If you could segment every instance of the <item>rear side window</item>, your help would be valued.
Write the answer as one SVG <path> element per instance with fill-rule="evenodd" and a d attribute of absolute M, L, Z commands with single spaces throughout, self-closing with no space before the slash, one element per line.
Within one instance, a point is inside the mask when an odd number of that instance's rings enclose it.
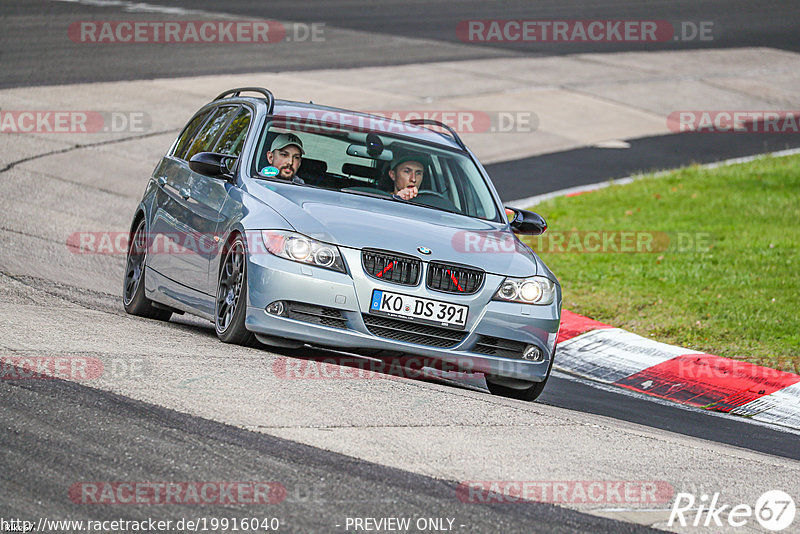
<path fill-rule="evenodd" d="M 193 118 L 181 133 L 172 156 L 183 159 L 187 148 L 194 137 L 194 136 L 201 125 L 209 115 L 211 111 L 206 111 L 206 112 L 199 114 Z"/>
<path fill-rule="evenodd" d="M 234 118 L 226 130 L 222 135 L 216 145 L 214 152 L 231 155 L 238 157 L 241 151 L 247 133 L 251 118 L 251 114 L 247 109 L 243 107 Z"/>
<path fill-rule="evenodd" d="M 238 108 L 237 106 L 226 106 L 216 109 L 210 119 L 204 124 L 202 128 L 192 141 L 186 154 L 183 159 L 188 160 L 197 153 L 210 151 L 214 145 L 217 138 L 222 130 L 227 124 L 229 120 Z"/>

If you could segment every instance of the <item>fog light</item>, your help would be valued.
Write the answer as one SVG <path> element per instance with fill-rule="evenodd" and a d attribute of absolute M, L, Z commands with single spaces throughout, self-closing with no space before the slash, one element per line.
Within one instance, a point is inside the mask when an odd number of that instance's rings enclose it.
<path fill-rule="evenodd" d="M 266 312 L 273 315 L 281 316 L 285 316 L 285 311 L 286 307 L 283 301 L 276 301 L 266 306 Z"/>
<path fill-rule="evenodd" d="M 524 350 L 522 358 L 526 360 L 531 361 L 539 362 L 543 361 L 543 354 L 542 350 L 538 347 L 534 345 L 528 345 Z"/>

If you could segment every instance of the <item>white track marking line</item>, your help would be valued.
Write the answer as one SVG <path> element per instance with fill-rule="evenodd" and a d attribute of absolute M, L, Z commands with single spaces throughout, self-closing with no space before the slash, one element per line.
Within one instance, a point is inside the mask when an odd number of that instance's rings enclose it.
<path fill-rule="evenodd" d="M 523 209 L 533 206 L 550 199 L 570 194 L 581 193 L 605 188 L 614 185 L 623 185 L 631 183 L 635 180 L 650 177 L 656 178 L 664 176 L 674 171 L 685 167 L 646 174 L 638 174 L 618 179 L 614 179 L 597 183 L 562 189 L 557 191 L 510 201 L 504 204 L 508 206 Z M 800 148 L 779 151 L 736 158 L 699 165 L 700 168 L 711 169 L 731 165 L 750 162 L 768 157 L 783 157 L 800 153 Z"/>
<path fill-rule="evenodd" d="M 122 10 L 127 12 L 150 13 L 156 13 L 174 15 L 194 15 L 211 16 L 231 18 L 242 18 L 227 13 L 213 12 L 202 10 L 163 6 L 141 2 L 135 2 L 124 0 L 50 0 L 52 1 L 77 4 L 96 7 L 122 8 Z"/>

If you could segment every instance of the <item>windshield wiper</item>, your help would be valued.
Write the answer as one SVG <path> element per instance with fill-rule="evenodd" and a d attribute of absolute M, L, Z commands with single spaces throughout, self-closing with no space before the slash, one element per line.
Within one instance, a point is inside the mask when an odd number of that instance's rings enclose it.
<path fill-rule="evenodd" d="M 429 205 L 420 203 L 415 203 L 410 201 L 406 201 L 401 199 L 397 199 L 399 200 L 416 206 L 419 206 L 445 212 L 459 215 L 466 216 L 463 212 Z"/>
<path fill-rule="evenodd" d="M 392 197 L 385 194 L 374 193 L 366 191 L 354 190 L 345 189 L 341 189 L 340 192 L 365 196 L 387 200 L 392 200 Z"/>
<path fill-rule="evenodd" d="M 321 188 L 312 184 L 308 184 L 298 177 L 295 177 L 291 180 L 280 179 L 272 177 L 266 177 L 259 175 L 251 176 L 254 179 L 275 183 L 290 184 L 310 187 Z"/>

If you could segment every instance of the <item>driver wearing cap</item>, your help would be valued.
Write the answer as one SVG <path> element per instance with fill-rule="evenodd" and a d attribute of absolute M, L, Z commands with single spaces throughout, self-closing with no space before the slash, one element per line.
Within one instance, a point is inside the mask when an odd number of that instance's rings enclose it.
<path fill-rule="evenodd" d="M 417 196 L 424 174 L 424 166 L 422 162 L 423 157 L 416 155 L 407 155 L 398 158 L 393 161 L 388 174 L 394 185 L 394 196 L 404 200 L 409 200 Z"/>
<path fill-rule="evenodd" d="M 274 167 L 278 170 L 276 177 L 287 180 L 291 180 L 296 183 L 304 183 L 303 180 L 296 176 L 297 171 L 301 165 L 302 157 L 305 153 L 301 139 L 293 133 L 285 133 L 279 135 L 273 140 L 270 151 L 267 152 L 267 159 L 270 165 Z"/>

